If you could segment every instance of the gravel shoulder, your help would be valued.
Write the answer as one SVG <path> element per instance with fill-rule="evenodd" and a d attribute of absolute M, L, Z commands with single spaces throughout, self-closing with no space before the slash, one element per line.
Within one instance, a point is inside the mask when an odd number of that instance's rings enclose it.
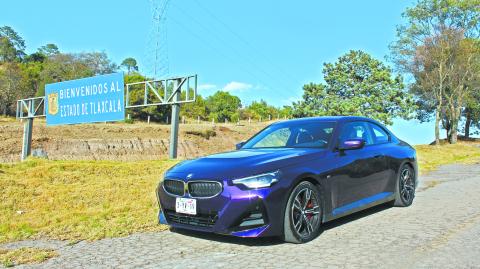
<path fill-rule="evenodd" d="M 0 245 L 0 248 L 15 248 L 28 246 L 54 248 L 60 255 L 39 265 L 23 265 L 15 268 L 76 268 L 80 267 L 111 268 L 222 268 L 302 268 L 310 267 L 339 268 L 480 268 L 480 163 L 472 165 L 464 165 L 456 164 L 444 166 L 438 170 L 422 177 L 414 204 L 407 208 L 392 208 L 381 206 L 326 224 L 324 232 L 312 242 L 301 245 L 287 244 L 273 238 L 257 239 L 245 239 L 207 234 L 187 232 L 173 233 L 169 231 L 153 233 L 141 233 L 122 238 L 105 239 L 92 242 L 83 241 L 73 244 L 62 241 L 23 241 Z"/>

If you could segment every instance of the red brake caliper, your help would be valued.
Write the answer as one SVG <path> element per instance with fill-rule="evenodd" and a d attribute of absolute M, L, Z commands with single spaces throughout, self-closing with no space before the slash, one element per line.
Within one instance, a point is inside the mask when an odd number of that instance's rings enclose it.
<path fill-rule="evenodd" d="M 313 204 L 311 200 L 310 199 L 309 203 L 308 203 L 306 208 L 311 209 L 313 208 Z M 309 213 L 308 215 L 307 213 L 307 217 L 309 220 L 313 217 L 313 213 Z"/>

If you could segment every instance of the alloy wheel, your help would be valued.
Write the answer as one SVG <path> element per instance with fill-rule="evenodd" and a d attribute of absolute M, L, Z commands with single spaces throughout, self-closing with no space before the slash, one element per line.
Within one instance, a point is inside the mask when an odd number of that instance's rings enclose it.
<path fill-rule="evenodd" d="M 316 230 L 318 226 L 320 221 L 321 211 L 320 203 L 315 191 L 307 187 L 298 192 L 294 199 L 291 209 L 291 218 L 293 226 L 298 235 L 304 238 L 310 237 Z"/>
<path fill-rule="evenodd" d="M 408 204 L 413 200 L 414 196 L 415 189 L 415 185 L 414 176 L 413 176 L 410 168 L 406 167 L 402 170 L 400 177 L 400 194 L 404 202 Z"/>

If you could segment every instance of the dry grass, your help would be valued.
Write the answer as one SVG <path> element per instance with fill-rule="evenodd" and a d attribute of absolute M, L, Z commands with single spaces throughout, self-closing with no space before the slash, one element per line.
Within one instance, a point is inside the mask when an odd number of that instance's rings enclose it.
<path fill-rule="evenodd" d="M 25 162 L 14 164 L 0 164 L 0 187 L 1 191 L 0 210 L 0 242 L 14 241 L 24 239 L 42 237 L 73 240 L 90 240 L 108 237 L 124 236 L 137 231 L 161 230 L 166 228 L 158 225 L 156 217 L 158 208 L 155 193 L 155 189 L 164 171 L 177 162 L 168 160 L 158 161 L 124 162 L 96 161 L 49 161 L 37 159 L 31 159 Z"/>
<path fill-rule="evenodd" d="M 0 123 L 12 123 L 16 121 L 16 118 L 14 117 L 10 117 L 0 116 Z"/>
<path fill-rule="evenodd" d="M 480 160 L 480 150 L 478 143 L 464 142 L 460 142 L 452 145 L 451 144 L 439 145 L 419 145 L 415 146 L 417 153 L 420 171 L 422 173 L 426 173 L 436 169 L 440 166 L 451 163 L 472 163 L 476 162 Z"/>
<path fill-rule="evenodd" d="M 11 267 L 16 265 L 25 264 L 41 263 L 42 262 L 53 257 L 58 256 L 58 254 L 53 250 L 48 249 L 30 248 L 22 248 L 13 250 L 0 249 L 0 261 L 3 266 L 7 267 Z"/>

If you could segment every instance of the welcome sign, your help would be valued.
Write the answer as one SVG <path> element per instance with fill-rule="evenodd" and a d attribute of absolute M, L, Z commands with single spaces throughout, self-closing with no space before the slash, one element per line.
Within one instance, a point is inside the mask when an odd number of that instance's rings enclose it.
<path fill-rule="evenodd" d="M 112 121 L 119 121 L 125 119 L 124 102 L 124 81 L 122 73 L 112 73 L 114 74 L 103 75 L 81 79 L 49 84 L 45 85 L 46 103 L 46 119 L 47 125 L 73 124 Z"/>

